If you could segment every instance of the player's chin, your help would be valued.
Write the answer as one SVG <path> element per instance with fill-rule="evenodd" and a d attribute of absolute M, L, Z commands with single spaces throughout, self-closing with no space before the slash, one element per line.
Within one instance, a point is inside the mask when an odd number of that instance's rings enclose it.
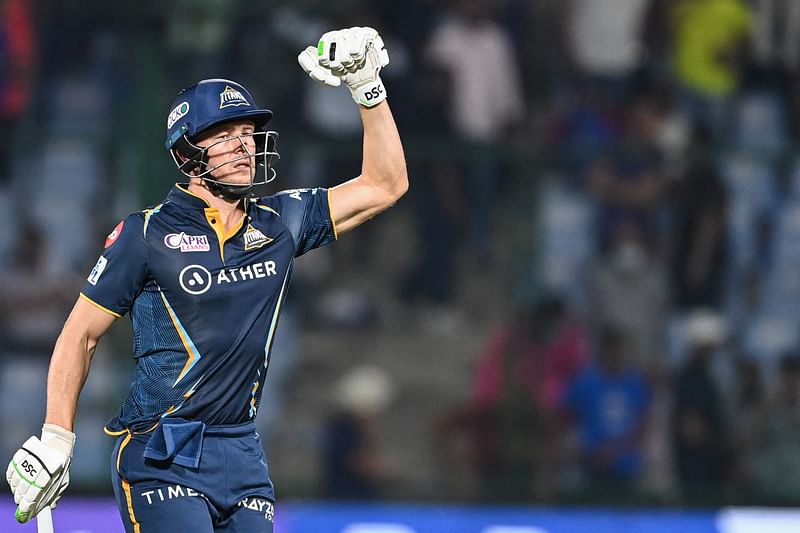
<path fill-rule="evenodd" d="M 252 181 L 253 170 L 248 166 L 242 166 L 231 170 L 218 177 L 217 179 L 222 182 L 233 185 L 250 185 Z"/>

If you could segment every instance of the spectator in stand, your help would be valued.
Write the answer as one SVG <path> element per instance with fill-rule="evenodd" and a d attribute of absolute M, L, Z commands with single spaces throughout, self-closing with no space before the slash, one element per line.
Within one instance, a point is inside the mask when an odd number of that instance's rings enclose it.
<path fill-rule="evenodd" d="M 545 499 L 553 495 L 557 476 L 555 459 L 558 455 L 557 426 L 558 413 L 567 384 L 582 368 L 587 358 L 587 343 L 586 332 L 580 321 L 568 311 L 561 299 L 550 297 L 533 306 L 520 309 L 510 323 L 501 327 L 492 334 L 475 367 L 474 396 L 466 421 L 473 434 L 474 462 L 485 497 L 496 501 L 509 500 L 519 501 L 533 497 Z"/>
<path fill-rule="evenodd" d="M 557 112 L 560 105 L 567 103 L 570 97 L 567 90 L 571 80 L 569 53 L 566 28 L 569 21 L 569 3 L 562 0 L 538 0 L 534 2 L 519 2 L 525 6 L 524 14 L 516 17 L 516 25 L 520 29 L 518 37 L 520 42 L 521 75 L 524 77 L 525 95 L 530 106 L 529 113 L 532 119 L 542 118 L 546 119 L 551 113 Z"/>
<path fill-rule="evenodd" d="M 323 438 L 323 495 L 327 498 L 365 500 L 378 499 L 384 486 L 392 477 L 392 468 L 382 452 L 379 435 L 380 431 L 380 421 L 394 396 L 394 385 L 383 369 L 372 366 L 359 366 L 347 372 L 337 384 L 334 393 L 336 408 L 325 424 Z"/>
<path fill-rule="evenodd" d="M 571 0 L 567 2 L 569 9 L 568 34 L 573 63 L 581 77 L 580 83 L 588 83 L 604 100 L 617 105 L 626 103 L 634 86 L 635 78 L 645 64 L 646 52 L 643 37 L 644 21 L 651 0 Z"/>
<path fill-rule="evenodd" d="M 676 208 L 674 225 L 675 245 L 673 264 L 674 292 L 678 309 L 685 311 L 697 307 L 721 308 L 727 277 L 728 243 L 728 196 L 726 187 L 713 165 L 710 154 L 711 146 L 697 135 L 693 144 L 694 150 L 688 170 L 677 185 L 675 191 Z"/>
<path fill-rule="evenodd" d="M 457 244 L 463 236 L 462 221 L 468 217 L 457 163 L 445 145 L 440 149 L 432 149 L 427 152 L 428 157 L 418 158 L 410 162 L 413 174 L 423 176 L 419 184 L 410 190 L 411 204 L 415 211 L 414 223 L 419 244 L 419 253 L 403 284 L 401 296 L 408 304 L 418 299 L 439 309 L 434 314 L 445 315 L 447 308 L 452 306 L 457 276 L 457 266 L 456 262 Z M 410 90 L 416 103 L 411 125 L 424 142 L 432 146 L 442 145 L 441 140 L 453 137 L 453 129 L 448 120 L 446 108 L 449 102 L 448 75 L 441 67 L 426 62 Z"/>
<path fill-rule="evenodd" d="M 671 16 L 673 24 L 673 62 L 678 83 L 682 89 L 683 106 L 698 124 L 711 132 L 715 141 L 724 140 L 731 101 L 739 85 L 745 47 L 752 25 L 752 12 L 745 0 L 677 0 L 672 7 Z"/>
<path fill-rule="evenodd" d="M 781 359 L 777 386 L 767 408 L 761 412 L 761 423 L 754 435 L 761 445 L 756 453 L 755 466 L 756 487 L 759 495 L 766 496 L 775 501 L 796 505 L 800 487 L 800 355 L 790 354 Z"/>
<path fill-rule="evenodd" d="M 622 491 L 632 490 L 642 474 L 644 467 L 644 442 L 651 400 L 651 392 L 641 368 L 631 362 L 625 337 L 612 328 L 604 328 L 600 333 L 593 363 L 577 376 L 568 388 L 564 403 L 566 412 L 574 421 L 580 442 L 581 464 L 590 484 L 596 488 L 611 488 Z"/>
<path fill-rule="evenodd" d="M 675 391 L 673 426 L 673 438 L 678 480 L 684 496 L 690 501 L 696 498 L 718 498 L 731 479 L 734 472 L 735 461 L 730 434 L 718 382 L 712 372 L 713 359 L 722 345 L 726 335 L 724 322 L 717 313 L 707 310 L 697 310 L 691 314 L 687 323 L 688 359 L 678 373 Z"/>
<path fill-rule="evenodd" d="M 736 416 L 731 419 L 735 438 L 735 448 L 740 456 L 738 475 L 736 480 L 737 488 L 747 491 L 759 490 L 759 475 L 763 466 L 762 460 L 762 451 L 769 440 L 767 429 L 772 416 L 772 406 L 769 406 L 762 369 L 759 363 L 752 355 L 737 357 L 735 372 L 736 380 L 732 408 Z"/>
<path fill-rule="evenodd" d="M 608 249 L 589 266 L 589 282 L 588 291 L 590 310 L 589 316 L 595 330 L 605 326 L 611 326 L 624 336 L 628 345 L 627 349 L 633 363 L 650 371 L 662 367 L 666 327 L 670 303 L 669 279 L 663 261 L 654 253 L 653 246 L 647 242 L 641 227 L 634 223 L 626 223 L 615 226 Z"/>
<path fill-rule="evenodd" d="M 635 223 L 643 231 L 647 242 L 656 247 L 663 236 L 662 219 L 669 182 L 663 167 L 663 151 L 659 145 L 658 128 L 652 125 L 659 120 L 655 117 L 650 93 L 641 93 L 627 109 L 623 135 L 619 142 L 611 146 L 597 157 L 588 169 L 588 187 L 596 206 L 598 219 L 597 236 L 600 250 L 607 248 L 617 224 Z"/>
<path fill-rule="evenodd" d="M 508 32 L 492 19 L 492 4 L 487 0 L 457 0 L 455 11 L 433 30 L 425 54 L 428 61 L 446 73 L 449 79 L 449 119 L 456 137 L 462 144 L 458 159 L 463 161 L 464 186 L 469 216 L 463 223 L 468 226 L 471 250 L 478 259 L 489 259 L 494 206 L 501 178 L 501 170 L 497 155 L 498 144 L 507 139 L 524 116 L 525 109 L 517 58 Z"/>
<path fill-rule="evenodd" d="M 4 0 L 0 5 L 0 136 L 3 140 L 0 150 L 0 184 L 9 181 L 17 131 L 17 123 L 26 111 L 32 90 L 33 71 L 35 66 L 36 52 L 31 3 L 26 0 Z"/>
<path fill-rule="evenodd" d="M 754 0 L 753 5 L 754 14 L 752 44 L 752 62 L 761 75 L 765 75 L 772 85 L 779 87 L 789 80 L 796 80 L 800 70 L 800 3 L 794 0 Z"/>

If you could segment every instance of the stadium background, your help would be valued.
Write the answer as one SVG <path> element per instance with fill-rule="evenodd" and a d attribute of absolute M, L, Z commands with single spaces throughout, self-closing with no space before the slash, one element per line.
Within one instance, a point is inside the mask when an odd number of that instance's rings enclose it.
<path fill-rule="evenodd" d="M 781 526 L 760 526 L 763 515 L 729 518 L 729 507 L 791 507 L 800 502 L 800 203 L 800 5 L 791 0 L 408 0 L 403 2 L 190 0 L 158 1 L 3 0 L 0 39 L 0 259 L 0 456 L 6 457 L 42 423 L 46 364 L 57 333 L 107 234 L 124 214 L 160 200 L 176 177 L 162 143 L 167 107 L 178 89 L 202 77 L 228 77 L 245 83 L 260 103 L 276 112 L 271 126 L 280 132 L 277 187 L 328 186 L 359 172 L 360 124 L 347 92 L 313 85 L 296 64 L 295 54 L 329 28 L 370 24 L 382 32 L 392 61 L 383 76 L 406 149 L 412 190 L 396 207 L 340 242 L 300 260 L 278 338 L 258 420 L 281 501 L 277 531 L 323 531 L 319 518 L 333 531 L 363 531 L 344 523 L 386 520 L 395 526 L 367 531 L 607 531 L 767 531 L 797 529 L 793 515 L 780 514 Z M 107 500 L 110 441 L 100 430 L 124 397 L 131 370 L 129 325 L 121 319 L 100 346 L 79 407 L 76 455 L 62 519 Z M 106 531 L 97 521 L 77 518 L 73 529 Z M 4 511 L 0 524 L 9 531 L 11 514 Z"/>

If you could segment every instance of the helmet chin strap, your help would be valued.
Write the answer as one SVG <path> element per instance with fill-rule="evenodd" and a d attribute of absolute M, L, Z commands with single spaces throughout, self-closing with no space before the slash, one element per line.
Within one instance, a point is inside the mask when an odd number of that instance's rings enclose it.
<path fill-rule="evenodd" d="M 228 200 L 240 200 L 250 195 L 254 189 L 254 185 L 252 182 L 248 184 L 229 184 L 204 177 L 199 179 L 201 179 L 210 192 L 216 196 L 220 196 Z"/>

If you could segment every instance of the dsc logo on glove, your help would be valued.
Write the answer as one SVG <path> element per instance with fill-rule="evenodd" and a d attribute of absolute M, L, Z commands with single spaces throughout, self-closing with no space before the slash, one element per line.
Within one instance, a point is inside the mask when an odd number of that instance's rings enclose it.
<path fill-rule="evenodd" d="M 368 91 L 364 94 L 367 101 L 370 101 L 376 98 L 380 97 L 384 90 L 382 85 L 377 85 Z"/>

